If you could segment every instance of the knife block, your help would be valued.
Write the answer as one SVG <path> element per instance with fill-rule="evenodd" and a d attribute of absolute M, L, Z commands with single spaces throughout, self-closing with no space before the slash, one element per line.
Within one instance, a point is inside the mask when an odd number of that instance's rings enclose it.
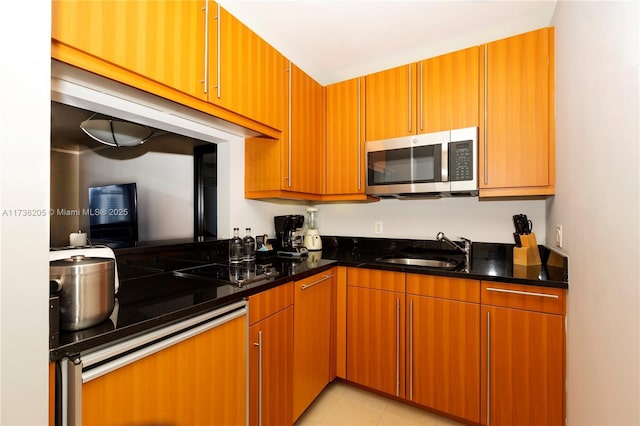
<path fill-rule="evenodd" d="M 532 265 L 540 265 L 541 263 L 537 241 L 534 233 L 529 234 L 522 234 L 520 237 L 522 247 L 513 247 L 513 265 L 523 265 L 527 266 Z"/>

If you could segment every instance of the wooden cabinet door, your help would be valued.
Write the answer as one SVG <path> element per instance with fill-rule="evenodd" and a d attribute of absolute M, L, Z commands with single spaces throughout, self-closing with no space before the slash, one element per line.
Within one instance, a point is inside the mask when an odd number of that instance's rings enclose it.
<path fill-rule="evenodd" d="M 163 424 L 239 425 L 246 423 L 247 316 L 241 316 L 175 345 L 86 383 L 82 387 L 82 423 L 86 425 Z"/>
<path fill-rule="evenodd" d="M 249 331 L 250 339 L 250 410 L 249 421 L 250 425 L 289 425 L 293 424 L 292 413 L 293 391 L 293 306 L 289 307 L 272 315 L 250 327 Z"/>
<path fill-rule="evenodd" d="M 407 296 L 407 334 L 408 338 L 407 363 L 407 398 L 414 402 L 475 423 L 479 423 L 480 411 L 480 304 L 418 296 Z"/>
<path fill-rule="evenodd" d="M 418 65 L 418 97 L 417 101 L 418 117 L 417 127 L 419 133 L 429 133 L 461 128 L 472 127 L 480 125 L 480 48 L 476 46 L 422 61 Z"/>
<path fill-rule="evenodd" d="M 554 194 L 555 170 L 553 100 L 553 28 L 538 30 L 487 44 L 486 74 L 487 129 L 479 148 L 480 166 L 480 196 L 529 195 Z"/>
<path fill-rule="evenodd" d="M 564 425 L 563 407 L 564 353 L 564 320 L 562 315 L 488 306 L 483 306 L 481 316 L 482 325 L 481 329 L 482 359 L 481 403 L 482 407 L 481 422 L 492 426 L 509 425 L 533 426 L 538 425 Z"/>
<path fill-rule="evenodd" d="M 392 138 L 416 134 L 416 64 L 414 63 L 368 75 L 365 77 L 366 91 L 366 128 L 365 139 L 369 141 Z"/>
<path fill-rule="evenodd" d="M 329 382 L 330 378 L 331 326 L 331 302 L 334 273 L 332 269 L 330 272 L 317 274 L 303 280 L 294 282 L 294 340 L 293 379 L 293 417 L 294 421 L 299 417 Z"/>
<path fill-rule="evenodd" d="M 363 77 L 354 79 L 326 86 L 327 107 L 326 170 L 327 181 L 326 194 L 363 194 L 365 189 L 364 131 L 364 96 L 365 90 Z"/>
<path fill-rule="evenodd" d="M 400 293 L 348 286 L 347 291 L 347 380 L 402 398 L 405 396 L 405 348 L 405 295 Z"/>
<path fill-rule="evenodd" d="M 201 99 L 206 99 L 204 88 L 205 64 L 205 1 L 92 1 L 73 1 L 53 1 L 52 6 L 52 38 L 67 47 L 89 54 L 94 58 L 117 66 Z"/>
<path fill-rule="evenodd" d="M 323 87 L 300 69 L 295 64 L 290 63 L 289 100 L 288 115 L 289 124 L 284 132 L 282 171 L 283 181 L 283 190 L 312 194 L 324 194 L 325 187 L 325 92 Z"/>
<path fill-rule="evenodd" d="M 279 130 L 283 129 L 285 123 L 284 118 L 285 86 L 287 77 L 287 61 L 281 54 L 246 26 L 217 4 L 210 2 L 209 23 L 209 66 L 210 72 L 209 89 L 209 101 L 244 116 Z"/>

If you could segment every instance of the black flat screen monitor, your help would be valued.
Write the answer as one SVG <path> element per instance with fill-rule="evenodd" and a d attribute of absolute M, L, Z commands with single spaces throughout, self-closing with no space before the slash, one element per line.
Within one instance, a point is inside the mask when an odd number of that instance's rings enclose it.
<path fill-rule="evenodd" d="M 90 240 L 94 244 L 103 244 L 115 248 L 133 246 L 137 245 L 138 239 L 137 200 L 137 192 L 136 183 L 127 183 L 102 186 L 89 187 Z"/>

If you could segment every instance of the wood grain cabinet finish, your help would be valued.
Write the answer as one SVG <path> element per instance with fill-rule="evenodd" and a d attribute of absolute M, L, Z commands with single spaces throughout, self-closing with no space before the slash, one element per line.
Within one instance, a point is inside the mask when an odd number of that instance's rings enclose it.
<path fill-rule="evenodd" d="M 480 126 L 480 108 L 482 104 L 480 98 L 481 70 L 480 65 L 481 47 L 475 46 L 469 48 L 425 60 L 418 63 L 418 75 L 417 88 L 418 92 L 417 107 L 418 120 L 416 125 L 419 133 L 429 133 L 461 128 Z"/>
<path fill-rule="evenodd" d="M 326 108 L 327 112 L 326 123 L 326 193 L 324 199 L 357 200 L 363 200 L 367 199 L 365 192 L 366 183 L 365 178 L 364 138 L 365 132 L 365 78 L 361 77 L 330 85 L 326 87 Z"/>
<path fill-rule="evenodd" d="M 407 274 L 407 385 L 406 398 L 413 402 L 457 417 L 478 424 L 480 416 L 480 326 L 479 281 L 412 274 Z"/>
<path fill-rule="evenodd" d="M 555 190 L 554 57 L 554 28 L 544 28 L 538 30 L 500 40 L 487 44 L 485 61 L 486 77 L 485 83 L 486 97 L 486 128 L 479 147 L 480 167 L 480 197 L 504 196 L 551 195 Z"/>
<path fill-rule="evenodd" d="M 347 313 L 346 374 L 347 380 L 403 399 L 405 395 L 405 277 L 404 273 L 353 268 L 349 268 L 347 286 Z"/>
<path fill-rule="evenodd" d="M 136 0 L 130 1 L 93 1 L 69 0 L 52 2 L 52 58 L 215 116 L 272 137 L 278 137 L 284 124 L 282 88 L 286 81 L 286 61 L 282 55 L 212 0 L 185 1 Z"/>
<path fill-rule="evenodd" d="M 330 375 L 331 363 L 330 357 L 331 351 L 331 335 L 332 290 L 334 286 L 335 270 L 331 269 L 325 272 L 319 273 L 294 283 L 294 347 L 293 370 L 293 421 L 298 418 L 321 392 L 331 379 Z"/>
<path fill-rule="evenodd" d="M 260 426 L 292 425 L 293 381 L 293 283 L 291 282 L 249 297 L 249 409 L 249 424 Z"/>
<path fill-rule="evenodd" d="M 208 56 L 209 74 L 208 100 L 230 110 L 282 131 L 285 125 L 283 92 L 287 79 L 287 60 L 276 50 L 223 8 L 211 1 L 209 5 L 209 51 Z"/>
<path fill-rule="evenodd" d="M 245 424 L 247 396 L 246 386 L 247 354 L 247 320 L 244 315 L 196 336 L 86 383 L 82 387 L 82 424 L 89 425 L 155 424 L 181 424 L 236 425 Z"/>
<path fill-rule="evenodd" d="M 481 421 L 483 425 L 563 425 L 565 421 L 565 349 L 564 290 L 530 286 L 523 286 L 482 282 L 481 337 Z M 563 309 L 557 313 L 558 306 Z"/>
<path fill-rule="evenodd" d="M 480 126 L 480 48 L 476 46 L 366 76 L 366 140 L 370 141 L 476 126 Z"/>
<path fill-rule="evenodd" d="M 255 199 L 278 198 L 313 200 L 321 200 L 325 190 L 325 112 L 325 88 L 318 83 L 292 63 L 289 63 L 288 80 L 285 88 L 286 106 L 285 110 L 286 123 L 281 136 L 277 141 L 263 138 L 248 138 L 245 142 L 245 198 Z"/>
<path fill-rule="evenodd" d="M 365 108 L 366 112 L 366 130 L 365 137 L 367 141 L 371 141 L 406 136 L 416 134 L 416 64 L 414 63 L 371 74 L 365 76 L 366 94 Z"/>
<path fill-rule="evenodd" d="M 205 65 L 205 1 L 182 2 L 178 1 L 75 1 L 53 1 L 52 6 L 52 39 L 67 47 L 86 53 L 96 62 L 101 61 L 114 65 L 198 98 L 206 100 L 204 89 Z"/>

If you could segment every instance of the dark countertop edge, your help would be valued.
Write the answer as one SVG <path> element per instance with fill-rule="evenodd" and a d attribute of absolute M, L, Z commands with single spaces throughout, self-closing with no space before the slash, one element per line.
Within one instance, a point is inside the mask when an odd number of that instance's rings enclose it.
<path fill-rule="evenodd" d="M 277 279 L 256 287 L 249 288 L 245 291 L 202 303 L 188 308 L 179 310 L 125 327 L 89 338 L 80 342 L 76 342 L 50 349 L 49 356 L 49 361 L 57 361 L 67 356 L 73 356 L 89 350 L 93 351 L 129 338 L 180 322 L 220 307 L 246 299 L 252 295 L 265 291 L 289 282 L 303 279 L 337 266 L 337 261 L 328 260 L 328 264 L 298 273 L 290 276 Z M 109 339 L 105 343 L 105 334 L 109 334 Z"/>
<path fill-rule="evenodd" d="M 338 261 L 338 266 L 374 269 L 396 272 L 412 273 L 416 274 L 440 276 L 467 279 L 507 283 L 522 284 L 534 286 L 568 289 L 568 282 L 560 281 L 544 280 L 497 276 L 493 276 L 456 271 L 451 271 L 432 269 L 416 266 L 386 265 L 378 263 L 347 261 Z"/>

